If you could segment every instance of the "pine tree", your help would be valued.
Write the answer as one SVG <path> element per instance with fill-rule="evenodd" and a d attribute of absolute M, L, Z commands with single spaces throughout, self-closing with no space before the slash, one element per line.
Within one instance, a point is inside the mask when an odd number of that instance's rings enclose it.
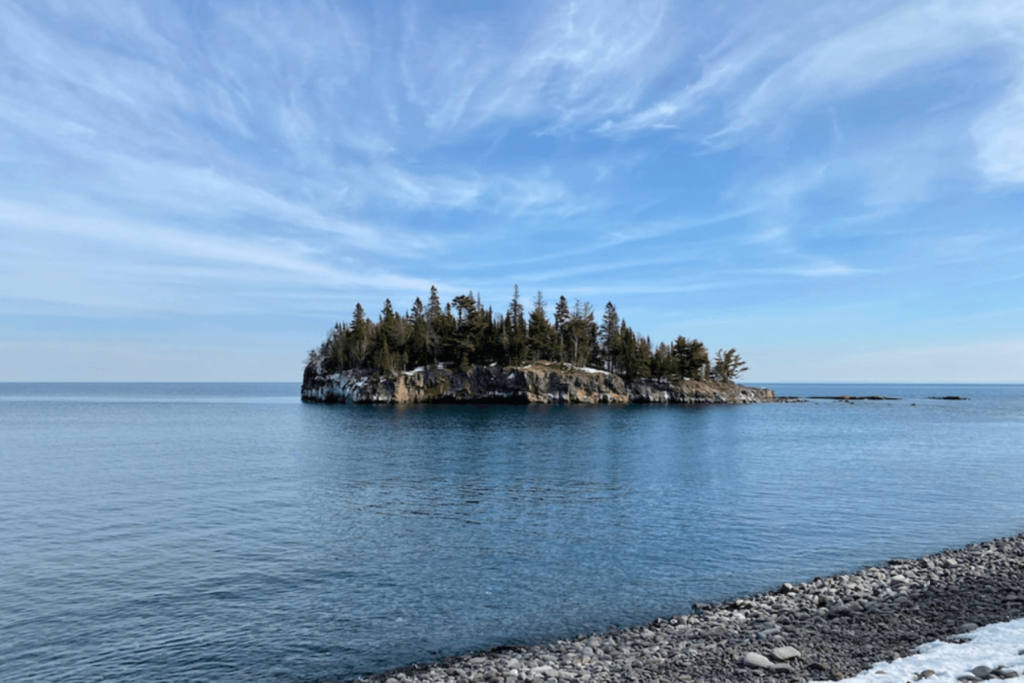
<path fill-rule="evenodd" d="M 619 366 L 619 357 L 621 353 L 619 331 L 620 321 L 614 305 L 609 301 L 606 305 L 600 330 L 601 350 L 605 371 L 616 372 Z"/>
<path fill-rule="evenodd" d="M 376 365 L 377 369 L 386 375 L 392 375 L 394 372 L 393 361 L 388 344 L 386 335 L 381 335 L 383 340 L 378 355 Z"/>
<path fill-rule="evenodd" d="M 621 354 L 621 372 L 627 379 L 634 379 L 640 376 L 640 362 L 637 344 L 635 335 L 632 329 L 623 321 L 620 326 Z"/>
<path fill-rule="evenodd" d="M 457 322 L 451 311 L 451 304 L 445 304 L 444 313 L 434 322 L 438 340 L 438 362 L 451 363 L 459 361 L 457 345 Z"/>
<path fill-rule="evenodd" d="M 676 360 L 677 371 L 682 379 L 705 379 L 710 371 L 710 366 L 708 353 L 703 343 L 698 340 L 688 340 L 680 335 L 673 344 L 673 354 Z"/>
<path fill-rule="evenodd" d="M 638 356 L 637 367 L 638 376 L 644 378 L 651 377 L 652 373 L 652 357 L 651 342 L 649 337 L 641 337 L 637 343 L 637 352 Z"/>
<path fill-rule="evenodd" d="M 464 323 L 465 318 L 468 318 L 476 308 L 476 301 L 471 292 L 469 295 L 460 295 L 455 297 L 451 303 L 455 306 L 457 313 L 457 325 L 460 330 Z"/>
<path fill-rule="evenodd" d="M 436 286 L 432 286 L 430 292 L 428 303 L 428 305 L 425 316 L 428 322 L 432 323 L 443 315 L 443 311 Z"/>
<path fill-rule="evenodd" d="M 409 331 L 405 320 L 394 311 L 390 299 L 386 299 L 379 318 L 374 343 L 375 354 L 380 355 L 382 346 L 386 343 L 390 351 L 389 358 L 388 372 L 395 370 L 405 352 Z"/>
<path fill-rule="evenodd" d="M 596 328 L 593 317 L 593 311 L 589 303 L 577 300 L 569 319 L 563 328 L 563 336 L 566 342 L 566 350 L 569 356 L 569 362 L 575 367 L 586 367 L 590 360 L 592 343 L 596 337 Z"/>
<path fill-rule="evenodd" d="M 554 331 L 546 317 L 545 302 L 541 291 L 538 291 L 534 301 L 534 306 L 529 316 L 528 329 L 528 337 L 529 355 L 534 360 L 552 360 L 557 357 L 557 353 L 554 342 Z"/>
<path fill-rule="evenodd" d="M 410 362 L 415 366 L 424 366 L 430 362 L 430 355 L 427 348 L 428 328 L 423 305 L 421 301 L 417 296 L 413 305 L 412 310 L 406 321 L 410 329 L 408 340 L 405 364 Z"/>
<path fill-rule="evenodd" d="M 435 364 L 439 362 L 443 345 L 441 331 L 438 326 L 443 326 L 442 319 L 444 314 L 436 287 L 432 285 L 425 315 L 426 328 L 425 335 L 426 354 L 430 362 Z"/>
<path fill-rule="evenodd" d="M 515 285 L 512 300 L 509 305 L 506 318 L 509 326 L 508 336 L 509 340 L 509 357 L 511 365 L 521 365 L 525 360 L 528 354 L 528 336 L 523 307 L 521 303 L 518 285 Z"/>
<path fill-rule="evenodd" d="M 330 366 L 325 369 L 328 373 L 347 369 L 348 361 L 347 354 L 348 330 L 346 325 L 336 323 L 329 338 L 330 346 L 328 353 L 326 355 Z"/>
<path fill-rule="evenodd" d="M 665 378 L 677 373 L 676 364 L 672 356 L 671 348 L 664 342 L 660 342 L 653 354 L 651 366 L 651 376 L 658 378 Z"/>
<path fill-rule="evenodd" d="M 559 300 L 555 307 L 554 318 L 555 329 L 561 334 L 571 317 L 571 313 L 565 296 L 560 296 Z"/>
<path fill-rule="evenodd" d="M 374 343 L 375 331 L 373 323 L 366 319 L 364 310 L 360 303 L 357 303 L 353 313 L 350 340 L 348 344 L 348 353 L 352 366 L 356 368 L 362 368 L 366 366 Z"/>
<path fill-rule="evenodd" d="M 555 304 L 555 324 L 556 340 L 558 347 L 556 350 L 559 362 L 565 362 L 568 348 L 567 331 L 569 320 L 573 315 L 569 310 L 569 303 L 563 296 L 558 298 L 558 303 Z"/>
<path fill-rule="evenodd" d="M 714 376 L 720 381 L 733 382 L 738 375 L 744 372 L 748 369 L 746 364 L 741 358 L 735 348 L 732 348 L 727 351 L 721 349 L 717 350 L 713 372 Z"/>
<path fill-rule="evenodd" d="M 452 302 L 458 311 L 457 330 L 455 337 L 455 356 L 462 367 L 479 362 L 486 362 L 490 360 L 484 352 L 485 338 L 489 324 L 489 314 L 479 304 L 479 298 L 470 294 L 457 296 Z"/>
<path fill-rule="evenodd" d="M 503 316 L 499 316 L 496 325 L 498 329 L 498 340 L 502 353 L 502 361 L 504 365 L 514 365 L 511 352 L 512 346 L 510 328 L 507 317 Z"/>
<path fill-rule="evenodd" d="M 479 324 L 482 330 L 479 334 L 477 348 L 477 362 L 484 364 L 501 361 L 505 356 L 500 339 L 500 329 L 495 323 L 493 309 L 478 307 L 478 315 L 480 320 Z"/>

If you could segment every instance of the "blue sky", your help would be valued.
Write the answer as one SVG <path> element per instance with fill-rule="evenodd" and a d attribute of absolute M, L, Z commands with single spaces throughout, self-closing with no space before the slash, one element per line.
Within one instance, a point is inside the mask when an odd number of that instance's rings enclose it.
<path fill-rule="evenodd" d="M 543 2 L 113 1 L 0 1 L 0 381 L 299 380 L 306 353 L 359 302 L 376 314 L 387 296 L 402 311 L 436 284 L 444 300 L 472 290 L 503 311 L 517 283 L 525 296 L 615 303 L 622 319 L 657 342 L 683 334 L 715 348 L 736 347 L 751 366 L 746 381 L 1023 382 L 1024 372 L 1024 3 L 1015 0 L 958 2 Z"/>

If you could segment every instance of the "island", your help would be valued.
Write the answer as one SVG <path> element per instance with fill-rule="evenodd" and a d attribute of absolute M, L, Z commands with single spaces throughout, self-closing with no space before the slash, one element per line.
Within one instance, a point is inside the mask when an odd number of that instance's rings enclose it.
<path fill-rule="evenodd" d="M 772 389 L 747 387 L 734 382 L 748 367 L 734 348 L 718 350 L 713 361 L 702 341 L 681 337 L 655 345 L 620 319 L 614 305 L 609 301 L 599 324 L 589 303 L 577 301 L 571 308 L 563 295 L 555 305 L 553 320 L 548 318 L 543 294 L 538 292 L 527 315 L 516 287 L 505 314 L 484 306 L 479 294 L 459 295 L 443 307 L 436 287 L 432 287 L 426 306 L 417 297 L 411 311 L 399 315 L 387 299 L 376 322 L 370 319 L 358 303 L 349 322 L 335 324 L 322 344 L 310 351 L 305 368 L 301 393 L 303 402 L 396 404 L 413 403 L 553 403 L 620 404 L 630 403 L 731 404 L 777 401 Z"/>

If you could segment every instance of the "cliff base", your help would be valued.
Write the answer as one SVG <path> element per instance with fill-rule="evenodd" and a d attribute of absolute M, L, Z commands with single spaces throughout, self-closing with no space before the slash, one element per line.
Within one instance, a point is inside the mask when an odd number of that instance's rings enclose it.
<path fill-rule="evenodd" d="M 557 363 L 537 362 L 520 367 L 474 366 L 467 371 L 431 366 L 387 376 L 377 372 L 353 370 L 330 374 L 321 373 L 315 365 L 307 366 L 302 387 L 302 400 L 308 402 L 394 404 L 417 403 L 499 403 L 512 404 L 545 403 L 622 404 L 629 403 L 730 404 L 773 402 L 775 397 L 773 390 L 715 381 L 641 379 L 628 381 L 618 375 L 590 368 L 579 368 Z"/>

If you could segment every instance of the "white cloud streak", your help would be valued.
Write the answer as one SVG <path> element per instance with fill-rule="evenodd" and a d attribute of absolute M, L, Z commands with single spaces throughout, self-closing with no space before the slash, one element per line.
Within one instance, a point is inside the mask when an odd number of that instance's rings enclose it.
<path fill-rule="evenodd" d="M 976 169 L 996 186 L 1024 183 L 1024 132 L 1024 71 L 1024 6 L 1003 0 L 984 0 L 967 4 L 941 0 L 894 5 L 866 6 L 867 12 L 848 21 L 821 25 L 819 16 L 773 32 L 744 30 L 742 42 L 733 37 L 700 61 L 699 77 L 657 101 L 599 126 L 597 131 L 620 136 L 671 128 L 720 150 L 746 144 L 766 130 L 793 125 L 799 115 L 886 88 L 906 87 L 940 80 L 965 57 L 985 58 L 1004 73 L 1000 91 L 988 102 L 978 102 L 979 113 L 970 130 L 946 131 L 943 140 L 933 143 L 941 147 L 953 137 L 969 135 L 976 147 Z M 710 112 L 722 111 L 725 121 L 713 134 L 700 133 Z"/>
<path fill-rule="evenodd" d="M 606 120 L 597 128 L 597 132 L 617 135 L 625 135 L 652 130 L 681 128 L 687 120 L 697 115 L 713 101 L 720 98 L 737 86 L 738 82 L 760 65 L 780 42 L 777 37 L 771 36 L 766 39 L 755 40 L 750 44 L 730 49 L 725 56 L 713 55 L 701 60 L 701 72 L 699 78 L 668 97 L 618 120 Z"/>
<path fill-rule="evenodd" d="M 538 4 L 530 14 L 539 18 L 526 25 L 505 26 L 459 21 L 436 28 L 427 28 L 416 12 L 406 16 L 402 64 L 403 80 L 409 100 L 422 108 L 428 128 L 445 133 L 503 122 L 514 123 L 538 117 L 557 127 L 587 123 L 630 110 L 643 95 L 651 80 L 661 75 L 674 56 L 680 37 L 667 31 L 670 3 L 649 1 L 637 4 L 620 2 Z"/>
<path fill-rule="evenodd" d="M 1017 185 L 1024 184 L 1024 76 L 1013 90 L 998 104 L 986 112 L 976 121 L 971 130 L 977 149 L 977 161 L 979 169 L 990 182 L 997 185 Z M 1024 54 L 1022 54 L 1022 66 L 1024 66 Z"/>
<path fill-rule="evenodd" d="M 132 271 L 148 280 L 212 279 L 254 285 L 260 289 L 272 284 L 332 289 L 352 287 L 423 292 L 431 285 L 423 278 L 405 276 L 324 253 L 301 242 L 280 238 L 238 237 L 197 232 L 170 225 L 142 222 L 72 210 L 52 209 L 0 200 L 0 228 L 9 239 L 18 232 L 31 236 L 22 245 L 40 243 L 41 247 L 19 255 L 3 269 L 10 278 L 0 278 L 0 290 L 27 298 L 50 292 L 45 298 L 94 306 L 121 305 L 124 297 L 101 283 L 109 281 L 113 273 Z M 77 247 L 83 260 L 74 261 L 64 251 L 50 255 L 44 245 L 51 242 L 49 235 Z M 68 286 L 55 289 L 46 282 L 53 279 L 64 280 Z M 344 269 L 331 264 L 331 260 L 346 263 Z M 79 290 L 93 293 L 81 300 Z M 208 264 L 198 268 L 191 264 Z"/>

